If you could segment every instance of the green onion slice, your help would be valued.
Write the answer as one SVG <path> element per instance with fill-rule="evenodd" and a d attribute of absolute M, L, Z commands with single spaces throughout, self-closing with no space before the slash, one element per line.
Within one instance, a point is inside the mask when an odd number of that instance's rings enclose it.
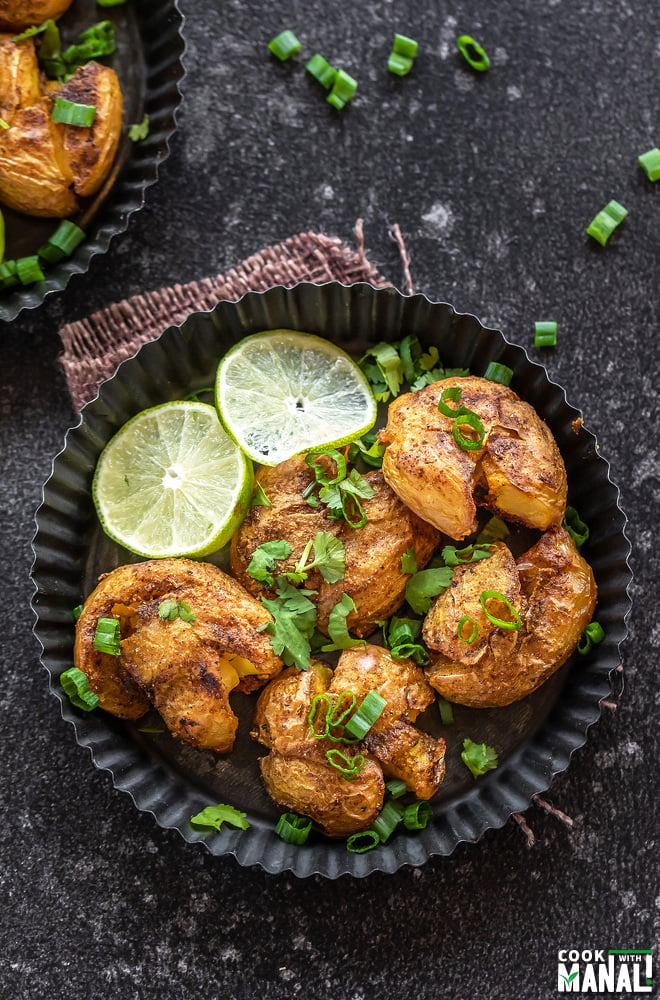
<path fill-rule="evenodd" d="M 387 801 L 379 815 L 372 824 L 372 828 L 378 835 L 381 843 L 386 843 L 389 838 L 396 828 L 401 822 L 405 811 L 405 807 L 397 801 Z"/>
<path fill-rule="evenodd" d="M 413 803 L 407 806 L 402 818 L 404 826 L 409 830 L 414 831 L 425 829 L 432 815 L 432 808 L 428 801 L 421 800 Z"/>
<path fill-rule="evenodd" d="M 587 234 L 604 246 L 608 241 L 614 231 L 628 214 L 628 211 L 619 202 L 612 200 L 597 214 L 589 225 L 586 230 Z"/>
<path fill-rule="evenodd" d="M 556 346 L 557 340 L 557 334 L 558 324 L 553 321 L 539 321 L 534 324 L 534 347 L 552 347 Z"/>
<path fill-rule="evenodd" d="M 332 88 L 326 100 L 337 109 L 341 110 L 347 102 L 351 100 L 357 91 L 358 85 L 357 81 L 349 74 L 343 70 L 337 70 L 332 84 Z"/>
<path fill-rule="evenodd" d="M 305 457 L 304 461 L 314 472 L 316 483 L 326 486 L 331 485 L 336 485 L 346 479 L 347 475 L 347 465 L 346 460 L 343 454 L 337 450 L 332 448 L 323 448 L 316 451 L 308 453 Z M 325 455 L 332 459 L 335 463 L 337 472 L 335 478 L 329 478 L 322 465 L 315 460 L 315 456 Z"/>
<path fill-rule="evenodd" d="M 397 799 L 404 795 L 407 791 L 406 783 L 400 779 L 394 779 L 387 782 L 385 786 L 385 789 L 392 799 Z"/>
<path fill-rule="evenodd" d="M 487 367 L 484 377 L 489 380 L 500 383 L 506 386 L 510 385 L 514 373 L 512 369 L 505 365 L 495 362 L 490 362 Z"/>
<path fill-rule="evenodd" d="M 39 265 L 39 260 L 37 255 L 21 258 L 15 260 L 16 270 L 16 275 L 23 286 L 44 280 L 44 275 Z"/>
<path fill-rule="evenodd" d="M 51 115 L 53 121 L 76 127 L 90 127 L 94 122 L 96 115 L 96 105 L 91 105 L 79 104 L 58 96 L 55 101 Z"/>
<path fill-rule="evenodd" d="M 99 703 L 99 697 L 89 689 L 87 677 L 84 672 L 73 666 L 61 674 L 59 679 L 62 687 L 73 705 L 85 711 L 92 711 Z"/>
<path fill-rule="evenodd" d="M 505 595 L 495 590 L 484 590 L 479 597 L 480 604 L 487 618 L 496 626 L 511 631 L 519 631 L 522 625 L 522 622 L 519 614 Z M 487 607 L 487 603 L 491 600 L 496 600 L 504 603 L 512 615 L 514 620 L 509 620 L 501 619 L 492 614 Z"/>
<path fill-rule="evenodd" d="M 577 547 L 580 547 L 588 540 L 590 533 L 588 526 L 581 520 L 580 516 L 575 508 L 567 505 L 563 521 L 563 525 L 574 541 Z"/>
<path fill-rule="evenodd" d="M 649 180 L 654 182 L 660 179 L 660 149 L 654 148 L 649 150 L 645 153 L 638 156 L 638 161 L 644 170 Z"/>
<path fill-rule="evenodd" d="M 312 821 L 306 818 L 293 813 L 284 813 L 279 818 L 275 828 L 275 832 L 284 842 L 296 845 L 302 845 L 306 843 L 312 828 Z"/>
<path fill-rule="evenodd" d="M 347 850 L 353 853 L 364 853 L 378 846 L 380 842 L 380 838 L 377 832 L 373 828 L 365 831 L 353 834 L 347 838 L 346 844 Z"/>
<path fill-rule="evenodd" d="M 485 429 L 483 424 L 477 414 L 471 411 L 465 411 L 456 418 L 452 427 L 452 435 L 457 444 L 465 451 L 479 450 L 483 447 L 485 435 Z M 467 437 L 461 432 L 461 427 L 469 427 L 477 433 L 477 438 Z"/>
<path fill-rule="evenodd" d="M 463 642 L 467 644 L 472 644 L 478 635 L 478 627 L 474 619 L 467 615 L 461 617 L 458 623 L 457 630 L 457 637 Z M 472 629 L 469 636 L 465 637 L 465 624 L 472 624 Z"/>
<path fill-rule="evenodd" d="M 323 86 L 329 90 L 333 83 L 336 75 L 336 71 L 326 60 L 323 56 L 317 53 L 307 62 L 305 69 Z"/>
<path fill-rule="evenodd" d="M 453 709 L 451 703 L 438 694 L 437 700 L 439 712 L 442 724 L 449 725 L 454 723 Z"/>
<path fill-rule="evenodd" d="M 394 37 L 392 51 L 397 54 L 414 60 L 418 51 L 419 43 L 415 40 L 409 37 L 397 33 Z"/>
<path fill-rule="evenodd" d="M 456 42 L 457 46 L 461 54 L 471 67 L 477 71 L 484 72 L 489 69 L 490 63 L 488 55 L 480 44 L 475 39 L 468 35 L 461 35 Z"/>
<path fill-rule="evenodd" d="M 355 709 L 357 702 L 356 694 L 349 690 L 345 690 L 334 696 L 327 692 L 314 696 L 307 718 L 310 733 L 315 739 L 326 738 L 334 742 L 349 744 L 357 742 L 357 739 L 348 737 L 343 733 L 343 725 L 346 719 Z M 320 707 L 321 703 L 325 704 L 325 711 L 321 719 Z M 342 703 L 345 698 L 349 699 L 348 705 L 342 709 Z"/>
<path fill-rule="evenodd" d="M 78 620 L 83 610 L 83 605 L 79 604 L 72 609 L 72 616 L 75 621 Z"/>
<path fill-rule="evenodd" d="M 439 412 L 446 416 L 453 418 L 469 413 L 470 411 L 461 405 L 456 407 L 449 406 L 445 401 L 449 400 L 452 402 L 459 402 L 462 395 L 462 389 L 459 387 L 448 387 L 443 390 L 437 407 Z"/>
<path fill-rule="evenodd" d="M 402 77 L 408 74 L 412 69 L 414 62 L 411 58 L 393 52 L 389 54 L 387 66 L 389 72 Z"/>
<path fill-rule="evenodd" d="M 69 220 L 62 220 L 57 228 L 46 244 L 39 249 L 38 255 L 50 263 L 56 263 L 66 257 L 70 256 L 81 242 L 85 239 L 85 232 L 74 223 Z"/>
<path fill-rule="evenodd" d="M 127 0 L 96 0 L 98 6 L 103 7 L 113 7 L 123 5 Z"/>
<path fill-rule="evenodd" d="M 326 751 L 326 757 L 330 765 L 338 770 L 346 780 L 352 780 L 358 777 L 365 764 L 365 757 L 361 754 L 357 754 L 351 758 L 337 748 L 332 748 Z"/>
<path fill-rule="evenodd" d="M 10 128 L 10 126 L 4 119 L 0 118 L 0 128 L 6 130 Z"/>
<path fill-rule="evenodd" d="M 276 56 L 279 60 L 284 61 L 301 50 L 302 45 L 292 31 L 288 30 L 284 30 L 268 43 L 268 48 L 272 54 Z"/>
<path fill-rule="evenodd" d="M 578 652 L 584 655 L 589 652 L 593 645 L 598 644 L 604 640 L 605 636 L 605 632 L 601 625 L 596 621 L 592 621 L 586 628 L 579 639 L 577 647 Z"/>
<path fill-rule="evenodd" d="M 93 641 L 93 646 L 97 651 L 107 653 L 111 655 L 119 656 L 121 652 L 120 645 L 120 626 L 118 618 L 99 618 L 97 624 Z"/>
<path fill-rule="evenodd" d="M 13 287 L 19 284 L 19 279 L 17 273 L 17 265 L 16 261 L 11 260 L 0 263 L 0 287 L 5 288 Z"/>
<path fill-rule="evenodd" d="M 345 728 L 350 735 L 361 740 L 369 731 L 378 719 L 387 705 L 387 701 L 376 691 L 372 689 L 367 694 L 360 705 L 346 723 Z"/>

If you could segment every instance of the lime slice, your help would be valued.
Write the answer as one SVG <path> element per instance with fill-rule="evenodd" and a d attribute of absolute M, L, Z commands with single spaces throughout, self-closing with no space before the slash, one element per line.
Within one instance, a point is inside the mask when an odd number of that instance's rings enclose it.
<path fill-rule="evenodd" d="M 128 550 L 149 558 L 173 556 L 202 556 L 219 549 L 232 534 L 246 513 L 252 490 L 253 477 L 251 464 L 223 430 L 214 407 L 203 403 L 178 401 L 157 406 L 141 412 L 125 424 L 109 442 L 100 456 L 93 481 L 93 498 L 102 527 L 109 536 Z"/>
<path fill-rule="evenodd" d="M 287 330 L 274 330 L 247 336 L 227 353 L 219 365 L 216 383 L 216 403 L 222 422 L 230 435 L 251 458 L 264 465 L 272 466 L 313 447 L 343 445 L 359 437 L 372 427 L 376 420 L 377 406 L 367 380 L 355 362 L 342 350 L 326 340 L 310 334 Z"/>

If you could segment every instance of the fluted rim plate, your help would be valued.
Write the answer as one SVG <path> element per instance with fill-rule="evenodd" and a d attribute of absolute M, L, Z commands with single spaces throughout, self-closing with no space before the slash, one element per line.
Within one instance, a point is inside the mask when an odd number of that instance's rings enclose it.
<path fill-rule="evenodd" d="M 96 766 L 111 773 L 115 787 L 130 794 L 138 810 L 151 812 L 160 826 L 177 830 L 187 842 L 201 842 L 214 855 L 232 854 L 242 866 L 258 865 L 270 873 L 366 876 L 375 870 L 392 873 L 404 865 L 418 866 L 434 855 L 450 855 L 461 841 L 476 842 L 488 829 L 501 827 L 513 813 L 520 812 L 568 766 L 573 752 L 585 743 L 588 728 L 599 719 L 602 700 L 611 697 L 611 674 L 620 665 L 620 646 L 627 633 L 630 546 L 625 533 L 626 519 L 606 460 L 600 455 L 594 435 L 580 423 L 582 416 L 544 369 L 498 331 L 486 328 L 473 315 L 457 313 L 451 305 L 364 284 L 303 284 L 244 295 L 238 302 L 220 302 L 211 312 L 195 313 L 124 362 L 83 411 L 78 425 L 67 433 L 63 449 L 55 459 L 36 518 L 33 566 L 35 629 L 53 695 L 59 700 L 63 718 L 72 724 L 79 744 L 89 748 Z M 479 710 L 457 709 L 455 727 L 442 727 L 448 746 L 447 780 L 433 801 L 433 817 L 426 830 L 416 834 L 400 833 L 367 854 L 350 854 L 342 843 L 315 837 L 302 848 L 286 844 L 273 834 L 277 813 L 258 782 L 257 746 L 245 737 L 227 759 L 181 746 L 167 736 L 151 736 L 100 711 L 85 714 L 70 706 L 56 678 L 71 665 L 74 631 L 71 610 L 88 593 L 98 572 L 137 558 L 118 549 L 113 551 L 98 528 L 91 498 L 91 479 L 100 450 L 122 424 L 140 410 L 210 384 L 221 355 L 245 335 L 282 326 L 325 336 L 358 357 L 368 345 L 415 333 L 426 347 L 437 345 L 443 365 L 482 374 L 492 360 L 514 369 L 513 388 L 534 406 L 553 431 L 568 469 L 569 499 L 592 529 L 585 555 L 593 568 L 599 588 L 598 619 L 605 628 L 606 639 L 586 657 L 574 656 L 545 686 L 510 709 Z M 207 835 L 193 829 L 188 819 L 202 808 L 222 800 L 246 811 L 252 827 L 245 832 L 227 827 Z M 475 782 L 458 760 L 464 735 L 500 749 L 501 766 Z M 253 704 L 246 699 L 237 709 L 243 727 L 248 726 Z"/>

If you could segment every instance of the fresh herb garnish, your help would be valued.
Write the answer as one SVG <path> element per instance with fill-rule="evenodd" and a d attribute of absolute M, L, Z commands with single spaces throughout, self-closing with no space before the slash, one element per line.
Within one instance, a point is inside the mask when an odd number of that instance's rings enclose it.
<path fill-rule="evenodd" d="M 93 641 L 93 648 L 100 652 L 107 653 L 115 656 L 119 656 L 121 652 L 120 645 L 120 628 L 119 619 L 114 618 L 99 618 L 97 624 Z"/>
<path fill-rule="evenodd" d="M 358 741 L 345 735 L 344 726 L 345 720 L 356 708 L 357 700 L 355 693 L 350 690 L 344 690 L 335 696 L 327 692 L 319 694 L 314 696 L 307 718 L 310 735 L 317 739 L 328 739 L 334 742 L 351 744 Z M 323 703 L 325 710 L 321 716 L 320 707 Z M 348 705 L 344 704 L 348 697 Z"/>
<path fill-rule="evenodd" d="M 605 632 L 601 625 L 596 621 L 592 621 L 585 629 L 580 638 L 577 645 L 577 650 L 579 654 L 586 655 L 590 651 L 593 645 L 598 644 L 604 640 L 605 636 Z"/>
<path fill-rule="evenodd" d="M 195 621 L 195 617 L 192 613 L 190 607 L 186 602 L 173 599 L 166 599 L 159 604 L 158 609 L 159 618 L 164 621 L 167 620 L 172 621 L 179 618 L 188 623 L 193 624 Z"/>
<path fill-rule="evenodd" d="M 372 689 L 367 694 L 361 703 L 345 724 L 346 733 L 357 739 L 363 739 L 381 715 L 387 704 L 387 700 L 380 695 L 376 690 Z"/>
<path fill-rule="evenodd" d="M 332 748 L 326 751 L 326 759 L 331 766 L 337 769 L 346 780 L 353 780 L 359 775 L 365 764 L 365 757 L 361 754 L 357 754 L 350 758 L 340 750 L 336 748 Z"/>
<path fill-rule="evenodd" d="M 410 547 L 401 557 L 400 566 L 402 574 L 414 574 L 418 571 L 418 567 L 414 547 Z"/>
<path fill-rule="evenodd" d="M 213 829 L 220 830 L 223 823 L 226 823 L 232 826 L 243 830 L 248 829 L 250 825 L 246 818 L 246 813 L 240 811 L 229 805 L 223 804 L 218 804 L 214 806 L 209 806 L 190 818 L 190 823 L 194 826 L 207 829 Z"/>
<path fill-rule="evenodd" d="M 79 668 L 73 667 L 61 674 L 59 679 L 62 687 L 73 705 L 85 711 L 92 711 L 99 703 L 99 699 L 97 695 L 89 689 L 87 676 Z"/>
<path fill-rule="evenodd" d="M 450 702 L 440 695 L 437 696 L 437 703 L 442 724 L 446 725 L 453 724 L 454 722 L 453 708 Z"/>
<path fill-rule="evenodd" d="M 248 575 L 257 582 L 263 583 L 270 587 L 275 585 L 274 572 L 277 568 L 277 562 L 289 557 L 292 551 L 291 546 L 288 542 L 282 539 L 276 539 L 257 546 L 247 569 Z"/>
<path fill-rule="evenodd" d="M 287 843 L 298 845 L 303 845 L 307 840 L 312 827 L 312 821 L 305 817 L 292 813 L 285 813 L 279 816 L 274 833 Z"/>
<path fill-rule="evenodd" d="M 326 583 L 334 583 L 343 579 L 346 571 L 345 559 L 346 555 L 343 543 L 330 532 L 324 531 L 316 534 L 313 540 L 309 541 L 295 567 L 294 571 L 282 574 L 294 583 L 306 581 L 310 570 L 317 568 Z M 313 548 L 313 559 L 310 563 L 307 560 Z"/>
<path fill-rule="evenodd" d="M 495 590 L 489 589 L 482 592 L 479 599 L 482 610 L 491 623 L 500 628 L 510 631 L 519 631 L 522 626 L 522 621 L 518 612 L 504 594 Z M 487 607 L 489 601 L 495 601 L 503 603 L 512 616 L 512 619 L 503 619 L 495 615 Z"/>
<path fill-rule="evenodd" d="M 424 351 L 416 335 L 409 335 L 392 344 L 381 342 L 365 353 L 359 364 L 363 372 L 369 381 L 377 401 L 384 402 L 398 395 L 405 381 L 409 384 L 411 391 L 415 391 L 425 386 L 449 377 L 469 375 L 469 370 L 464 368 L 446 369 L 439 364 L 439 352 L 435 346 L 430 347 L 428 353 Z"/>
<path fill-rule="evenodd" d="M 260 483 L 257 482 L 251 503 L 251 507 L 259 506 L 272 507 L 272 504 Z"/>
<path fill-rule="evenodd" d="M 128 132 L 129 139 L 134 142 L 141 141 L 148 137 L 150 129 L 150 122 L 149 115 L 145 113 L 141 122 L 133 124 L 129 127 Z"/>
<path fill-rule="evenodd" d="M 474 743 L 471 739 L 468 738 L 463 740 L 463 751 L 461 754 L 461 759 L 471 772 L 475 778 L 484 774 L 488 771 L 497 768 L 499 762 L 498 755 L 494 748 L 484 743 L 478 744 Z"/>
<path fill-rule="evenodd" d="M 578 548 L 582 546 L 588 539 L 590 534 L 588 526 L 582 520 L 577 510 L 571 506 L 566 506 L 563 525 L 566 530 L 572 538 Z"/>
<path fill-rule="evenodd" d="M 490 543 L 480 543 L 478 542 L 458 550 L 455 546 L 445 546 L 442 550 L 442 558 L 446 565 L 453 567 L 471 563 L 488 558 L 492 555 L 493 547 Z"/>
<path fill-rule="evenodd" d="M 393 616 L 390 620 L 389 627 L 384 630 L 384 636 L 386 644 L 393 658 L 398 659 L 410 658 L 421 667 L 429 664 L 429 653 L 419 640 L 422 629 L 422 622 L 416 619 L 400 618 Z"/>
<path fill-rule="evenodd" d="M 509 529 L 503 520 L 496 516 L 492 516 L 486 523 L 477 537 L 477 545 L 483 545 L 493 543 L 491 542 L 502 540 L 509 535 Z"/>
<path fill-rule="evenodd" d="M 315 605 L 307 596 L 316 592 L 311 590 L 297 589 L 280 575 L 277 579 L 277 598 L 272 600 L 261 597 L 261 603 L 273 616 L 274 621 L 265 623 L 258 631 L 267 631 L 271 636 L 271 646 L 276 655 L 281 657 L 287 666 L 295 665 L 298 670 L 306 670 L 310 668 L 311 640 L 316 628 L 317 612 Z"/>
<path fill-rule="evenodd" d="M 356 606 L 350 596 L 344 593 L 341 599 L 333 608 L 329 615 L 328 626 L 328 632 L 332 642 L 321 647 L 323 652 L 329 652 L 348 649 L 358 645 L 366 645 L 365 640 L 352 638 L 349 634 L 347 624 L 347 617 L 351 612 L 356 610 Z"/>
<path fill-rule="evenodd" d="M 414 611 L 418 614 L 424 615 L 429 609 L 433 598 L 444 592 L 451 583 L 454 571 L 449 567 L 439 567 L 420 570 L 407 581 L 405 593 L 406 599 Z"/>

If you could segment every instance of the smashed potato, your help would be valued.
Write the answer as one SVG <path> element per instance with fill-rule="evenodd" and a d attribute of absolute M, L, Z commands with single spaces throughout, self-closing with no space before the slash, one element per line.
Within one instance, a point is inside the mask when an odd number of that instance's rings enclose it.
<path fill-rule="evenodd" d="M 86 674 L 90 689 L 100 698 L 100 707 L 121 718 L 138 719 L 153 704 L 174 736 L 191 745 L 222 753 L 232 749 L 237 723 L 227 697 L 234 688 L 249 691 L 261 686 L 282 669 L 282 661 L 274 654 L 267 634 L 259 629 L 272 620 L 271 615 L 234 580 L 212 565 L 185 559 L 163 559 L 122 566 L 103 577 L 85 603 L 76 628 L 74 664 Z M 93 645 L 98 619 L 116 617 L 120 623 L 120 656 L 97 651 Z M 186 603 L 195 621 L 178 618 L 162 620 L 158 610 L 163 601 Z"/>
<path fill-rule="evenodd" d="M 419 569 L 428 562 L 439 539 L 438 532 L 406 507 L 384 480 L 381 471 L 368 472 L 364 478 L 375 491 L 375 497 L 362 501 L 368 520 L 364 527 L 354 529 L 344 520 L 331 519 L 325 506 L 311 507 L 302 494 L 314 480 L 314 473 L 300 455 L 273 467 L 259 469 L 256 479 L 273 506 L 254 506 L 233 537 L 231 547 L 231 570 L 248 591 L 256 596 L 265 594 L 264 585 L 252 579 L 246 572 L 257 545 L 277 539 L 288 541 L 293 551 L 288 560 L 282 562 L 280 572 L 292 571 L 307 542 L 319 531 L 330 532 L 343 543 L 346 553 L 346 572 L 344 578 L 335 583 L 326 583 L 318 570 L 312 570 L 304 586 L 319 592 L 310 598 L 318 605 L 318 628 L 327 635 L 329 614 L 345 592 L 354 602 L 357 610 L 349 613 L 347 620 L 351 633 L 359 637 L 368 636 L 378 627 L 377 622 L 395 613 L 404 601 L 405 586 L 409 577 L 401 571 L 401 556 L 412 547 Z"/>
<path fill-rule="evenodd" d="M 479 376 L 448 378 L 397 398 L 389 406 L 387 426 L 379 434 L 379 441 L 387 446 L 383 462 L 383 475 L 391 487 L 414 512 L 454 539 L 462 539 L 476 530 L 477 503 L 506 519 L 544 530 L 561 522 L 566 505 L 567 485 L 564 463 L 552 434 L 533 408 L 508 387 Z M 453 437 L 454 418 L 438 412 L 438 404 L 443 393 L 450 388 L 461 389 L 460 405 L 476 413 L 485 428 L 482 446 L 473 450 L 463 450 Z"/>
<path fill-rule="evenodd" d="M 47 20 L 51 19 L 56 20 L 71 6 L 72 0 L 0 0 L 0 31 L 6 31 L 11 30 L 15 32 L 36 25 L 40 25 Z"/>
<path fill-rule="evenodd" d="M 475 708 L 501 707 L 519 700 L 537 689 L 563 664 L 573 651 L 581 634 L 593 616 L 597 593 L 593 572 L 578 551 L 573 540 L 562 526 L 546 532 L 539 541 L 516 561 L 503 543 L 497 543 L 490 558 L 455 568 L 451 586 L 434 601 L 424 622 L 423 637 L 432 654 L 426 673 L 430 684 L 449 701 Z M 479 596 L 486 590 L 494 590 L 507 597 L 520 616 L 520 630 L 506 630 L 492 623 L 484 612 Z M 462 641 L 458 634 L 459 621 L 468 615 L 477 631 L 473 642 Z M 514 620 L 504 603 L 500 601 L 501 610 L 493 615 L 503 620 Z"/>
<path fill-rule="evenodd" d="M 299 673 L 293 668 L 287 669 L 270 683 L 259 696 L 252 735 L 271 752 L 259 762 L 266 789 L 279 807 L 310 817 L 329 837 L 343 837 L 369 828 L 383 806 L 385 778 L 399 778 L 420 798 L 428 799 L 436 792 L 445 775 L 445 742 L 421 731 L 413 724 L 418 716 L 435 698 L 421 669 L 409 660 L 395 660 L 381 647 L 365 644 L 342 652 L 335 673 L 315 662 L 308 672 Z M 342 692 L 352 691 L 359 705 L 370 690 L 376 690 L 387 702 L 386 708 L 362 741 L 348 745 L 312 735 L 308 719 L 315 696 L 328 693 L 337 704 Z M 366 760 L 357 777 L 348 780 L 327 760 L 326 751 L 338 748 L 351 757 L 359 753 Z"/>

